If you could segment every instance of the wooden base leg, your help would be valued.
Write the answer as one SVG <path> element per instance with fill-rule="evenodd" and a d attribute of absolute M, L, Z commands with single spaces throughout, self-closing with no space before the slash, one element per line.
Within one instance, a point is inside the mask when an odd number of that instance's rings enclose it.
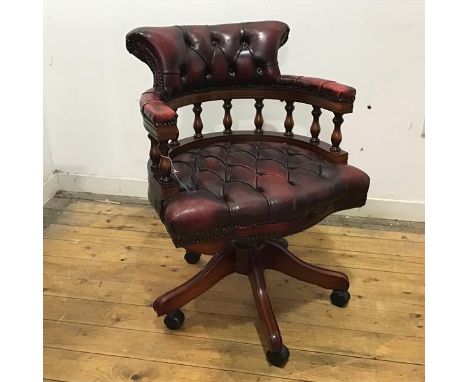
<path fill-rule="evenodd" d="M 349 290 L 349 281 L 347 276 L 343 273 L 322 268 L 309 264 L 299 259 L 288 250 L 274 241 L 268 241 L 262 251 L 261 257 L 264 268 L 278 271 L 300 280 L 317 285 L 323 288 L 332 290 L 345 291 Z"/>
<path fill-rule="evenodd" d="M 257 309 L 262 326 L 265 333 L 268 344 L 268 349 L 267 356 L 271 363 L 276 366 L 281 366 L 286 363 L 289 356 L 289 351 L 283 344 L 281 334 L 271 306 L 267 292 L 263 270 L 256 256 L 250 257 L 249 271 L 248 275 Z"/>
<path fill-rule="evenodd" d="M 153 304 L 153 308 L 159 316 L 173 312 L 180 308 L 209 289 L 222 279 L 235 271 L 235 251 L 233 247 L 229 246 L 217 254 L 207 263 L 206 267 L 185 283 L 166 293 L 157 298 Z"/>
<path fill-rule="evenodd" d="M 216 253 L 203 270 L 182 285 L 164 294 L 156 299 L 153 306 L 158 316 L 166 315 L 164 322 L 167 328 L 174 330 L 180 329 L 184 321 L 184 315 L 180 308 L 209 289 L 222 279 L 232 273 L 237 273 L 248 275 L 262 328 L 266 335 L 268 350 L 266 354 L 271 364 L 275 366 L 284 366 L 289 359 L 289 350 L 283 343 L 280 331 L 268 296 L 264 274 L 264 269 L 270 269 L 278 271 L 300 280 L 333 290 L 330 297 L 332 304 L 339 307 L 346 306 L 350 298 L 348 277 L 343 273 L 322 268 L 307 263 L 294 256 L 286 247 L 285 240 L 275 241 L 271 240 L 250 245 L 244 243 L 232 242 Z M 207 248 L 200 245 L 201 253 L 210 253 Z M 186 249 L 193 252 L 193 248 Z M 221 243 L 215 243 L 219 247 Z"/>

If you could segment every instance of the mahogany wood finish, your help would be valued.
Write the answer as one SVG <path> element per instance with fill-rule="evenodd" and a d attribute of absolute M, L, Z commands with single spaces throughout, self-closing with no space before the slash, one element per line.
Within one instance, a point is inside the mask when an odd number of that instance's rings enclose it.
<path fill-rule="evenodd" d="M 266 282 L 264 276 L 264 271 L 270 269 L 284 273 L 299 280 L 314 284 L 326 289 L 346 292 L 350 286 L 347 276 L 343 273 L 329 270 L 308 264 L 299 259 L 286 249 L 283 240 L 282 244 L 272 241 L 266 241 L 247 245 L 244 243 L 229 243 L 221 250 L 207 263 L 206 267 L 185 283 L 157 298 L 152 306 L 159 316 L 175 312 L 183 306 L 209 289 L 223 278 L 233 273 L 238 273 L 248 276 L 251 286 L 253 296 L 267 343 L 268 351 L 272 353 L 279 353 L 284 345 L 279 328 L 268 296 Z M 197 248 L 204 252 L 203 244 Z M 211 249 L 209 243 L 207 249 Z"/>
<path fill-rule="evenodd" d="M 294 106 L 294 102 L 290 100 L 287 100 L 286 103 L 285 109 L 287 113 L 285 120 L 284 125 L 286 131 L 285 131 L 284 135 L 288 137 L 292 137 L 293 135 L 292 131 L 294 124 L 292 113 L 295 108 Z"/>
<path fill-rule="evenodd" d="M 157 169 L 159 167 L 160 155 L 158 144 L 157 140 L 152 136 L 148 133 L 148 137 L 150 140 L 151 144 L 150 151 L 149 155 L 151 160 L 151 166 L 153 169 Z"/>
<path fill-rule="evenodd" d="M 226 134 L 231 134 L 232 132 L 231 128 L 232 124 L 232 118 L 230 112 L 230 111 L 232 107 L 231 99 L 224 99 L 223 106 L 225 113 L 223 120 L 224 129 L 223 133 Z"/>
<path fill-rule="evenodd" d="M 274 366 L 283 366 L 287 361 L 290 353 L 283 343 L 268 295 L 264 274 L 265 269 L 275 270 L 308 283 L 332 290 L 331 301 L 336 306 L 344 307 L 349 299 L 349 281 L 345 274 L 310 265 L 295 257 L 288 249 L 284 236 L 304 230 L 336 210 L 362 206 L 365 202 L 369 181 L 367 175 L 347 164 L 348 153 L 341 149 L 343 114 L 352 112 L 355 95 L 354 88 L 325 79 L 280 74 L 277 51 L 288 39 L 289 27 L 280 21 L 261 21 L 235 24 L 138 28 L 127 34 L 127 49 L 149 66 L 154 76 L 153 87 L 142 94 L 140 102 L 143 123 L 151 143 L 148 166 L 149 182 L 148 198 L 167 228 L 174 243 L 185 248 L 189 255 L 188 262 L 194 264 L 201 254 L 213 255 L 206 267 L 185 283 L 157 298 L 153 306 L 158 315 L 166 315 L 165 324 L 171 329 L 179 329 L 185 318 L 180 308 L 233 272 L 248 276 L 268 347 L 267 358 Z M 233 132 L 231 111 L 234 99 L 255 99 L 254 130 Z M 263 131 L 264 120 L 263 111 L 265 99 L 285 101 L 284 133 Z M 223 132 L 203 134 L 202 102 L 223 100 Z M 293 133 L 295 102 L 313 105 L 310 137 L 304 137 Z M 193 136 L 179 140 L 176 111 L 182 106 L 194 105 Z M 331 145 L 319 139 L 322 108 L 334 113 Z"/>
<path fill-rule="evenodd" d="M 332 144 L 331 151 L 337 152 L 341 151 L 340 144 L 342 140 L 341 126 L 344 120 L 343 119 L 342 114 L 338 113 L 334 113 L 335 117 L 333 118 L 334 128 L 331 137 Z"/>
<path fill-rule="evenodd" d="M 179 138 L 179 133 L 178 130 L 175 136 L 170 142 L 170 146 L 177 146 L 179 145 L 178 136 Z"/>
<path fill-rule="evenodd" d="M 185 283 L 170 291 L 158 297 L 152 306 L 159 316 L 172 312 L 178 309 L 205 292 L 222 279 L 236 271 L 235 262 L 235 252 L 233 247 L 228 247 L 218 253 L 207 263 L 206 267 Z"/>
<path fill-rule="evenodd" d="M 201 118 L 201 113 L 202 111 L 201 102 L 197 102 L 195 103 L 194 104 L 193 111 L 195 115 L 194 120 L 193 126 L 195 133 L 194 137 L 197 138 L 203 138 L 202 132 L 203 126 L 203 124 Z"/>
<path fill-rule="evenodd" d="M 192 244 L 185 247 L 187 251 L 197 252 L 198 253 L 202 253 L 206 255 L 214 255 L 230 244 L 230 240 L 219 240 L 215 241 L 212 241 Z"/>
<path fill-rule="evenodd" d="M 267 292 L 266 282 L 264 276 L 264 270 L 260 263 L 260 259 L 254 255 L 250 257 L 250 266 L 248 275 L 257 309 L 264 332 L 268 343 L 269 352 L 279 352 L 283 344 L 281 335 Z"/>
<path fill-rule="evenodd" d="M 258 134 L 262 134 L 263 132 L 262 128 L 264 121 L 262 113 L 262 110 L 264 106 L 263 101 L 263 99 L 259 98 L 257 98 L 255 103 L 256 114 L 254 120 L 255 128 L 256 126 L 255 133 Z"/>
<path fill-rule="evenodd" d="M 348 277 L 343 273 L 329 270 L 312 265 L 304 262 L 295 256 L 283 246 L 277 243 L 269 241 L 267 251 L 261 251 L 262 261 L 265 268 L 279 271 L 302 281 L 314 284 L 326 289 L 337 290 L 348 290 L 349 286 Z"/>
<path fill-rule="evenodd" d="M 310 142 L 315 143 L 320 143 L 319 136 L 321 129 L 319 120 L 320 116 L 322 113 L 320 107 L 314 106 L 313 107 L 312 113 L 313 119 L 310 130 L 311 136 Z"/>
<path fill-rule="evenodd" d="M 179 139 L 179 132 L 177 129 L 177 131 L 173 138 L 171 138 L 170 145 L 171 146 L 178 146 L 179 144 L 178 137 Z M 177 112 L 177 109 L 173 110 L 176 112 Z M 177 116 L 176 117 L 177 119 Z"/>
<path fill-rule="evenodd" d="M 167 100 L 166 104 L 173 109 L 178 108 L 192 104 L 196 102 L 201 102 L 214 101 L 227 98 L 238 99 L 255 99 L 259 98 L 263 99 L 286 100 L 290 100 L 310 105 L 314 105 L 333 112 L 346 113 L 351 113 L 353 110 L 353 101 L 338 102 L 326 99 L 319 96 L 308 93 L 302 90 L 279 87 L 265 86 L 255 88 L 251 87 L 239 88 L 234 87 L 225 89 L 221 88 L 206 89 L 193 94 L 185 94 L 173 99 Z"/>
<path fill-rule="evenodd" d="M 159 143 L 158 148 L 160 153 L 159 168 L 160 174 L 160 178 L 162 182 L 167 183 L 171 181 L 171 161 L 168 155 L 169 146 L 168 145 L 168 141 L 166 140 L 160 140 Z"/>

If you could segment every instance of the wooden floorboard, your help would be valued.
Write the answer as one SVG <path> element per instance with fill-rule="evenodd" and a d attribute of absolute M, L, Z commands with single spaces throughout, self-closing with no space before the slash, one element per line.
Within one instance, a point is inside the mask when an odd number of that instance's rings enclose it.
<path fill-rule="evenodd" d="M 290 349 L 296 349 L 366 358 L 419 364 L 423 364 L 423 358 L 421 353 L 416 350 L 422 350 L 423 342 L 422 338 L 393 335 L 365 331 L 341 329 L 336 327 L 319 326 L 307 323 L 284 322 L 280 321 L 282 328 L 282 334 Z M 100 300 L 85 300 L 77 298 L 45 296 L 44 302 L 45 318 L 56 321 L 87 324 L 106 327 L 114 327 L 158 333 L 168 333 L 167 329 L 155 318 L 151 307 L 99 301 Z M 253 344 L 259 344 L 259 338 L 256 326 L 258 320 L 254 317 L 242 317 L 226 314 L 220 315 L 207 313 L 202 310 L 192 311 L 186 310 L 187 322 L 182 330 L 169 333 L 173 335 L 191 336 L 204 338 L 208 336 L 215 339 Z M 307 342 L 303 341 L 304 335 L 308 338 Z M 330 338 L 335 338 L 334 342 L 328 342 Z M 394 346 L 386 346 L 390 341 Z"/>
<path fill-rule="evenodd" d="M 125 264 L 125 262 L 106 262 L 84 259 L 64 258 L 53 256 L 44 256 L 45 274 L 49 276 L 65 276 L 69 278 L 84 281 L 89 279 L 94 280 L 121 282 L 127 283 L 129 287 L 134 284 L 151 286 L 158 291 L 175 287 L 180 280 L 186 280 L 192 276 L 201 268 L 201 264 L 191 269 L 176 266 L 152 267 L 145 263 L 139 264 Z M 353 285 L 354 305 L 348 309 L 371 309 L 387 311 L 406 312 L 420 311 L 424 309 L 423 286 L 413 288 L 409 286 L 422 283 L 422 276 L 354 269 L 348 269 L 348 273 Z M 267 279 L 269 283 L 269 289 L 275 298 L 293 301 L 315 301 L 320 302 L 326 291 L 319 288 L 288 277 L 274 271 L 266 271 Z M 236 290 L 236 299 L 251 299 L 250 287 L 242 275 L 231 275 L 213 287 L 211 291 L 219 293 L 229 294 L 232 290 Z M 401 296 L 399 302 L 391 299 L 397 294 Z M 289 289 L 294 289 L 295 293 L 291 296 Z M 328 306 L 328 301 L 323 301 L 324 306 Z M 412 305 L 405 309 L 406 304 Z"/>
<path fill-rule="evenodd" d="M 153 312 L 151 305 L 155 297 L 189 278 L 205 265 L 209 257 L 203 256 L 199 264 L 189 265 L 183 259 L 183 250 L 174 247 L 162 224 L 154 216 L 154 212 L 145 200 L 104 195 L 63 193 L 48 201 L 44 210 L 44 381 L 232 381 L 424 381 L 424 226 L 420 223 L 402 222 L 398 224 L 377 219 L 328 218 L 324 223 L 288 238 L 291 250 L 305 261 L 346 272 L 350 276 L 352 300 L 346 309 L 335 308 L 328 301 L 328 292 L 275 272 L 266 272 L 269 292 L 285 343 L 291 350 L 290 360 L 285 368 L 274 368 L 266 362 L 258 320 L 248 281 L 241 275 L 231 275 L 184 308 L 186 320 L 182 329 L 176 332 L 169 331 Z"/>
<path fill-rule="evenodd" d="M 48 375 L 58 377 L 62 381 L 93 381 L 106 382 L 151 381 L 195 381 L 217 382 L 224 381 L 258 381 L 265 382 L 269 381 L 276 382 L 289 380 L 282 378 L 263 377 L 255 374 L 234 372 L 232 371 L 198 367 L 194 366 L 128 357 L 99 354 L 95 352 L 72 351 L 64 349 L 46 347 L 44 352 L 45 364 Z"/>

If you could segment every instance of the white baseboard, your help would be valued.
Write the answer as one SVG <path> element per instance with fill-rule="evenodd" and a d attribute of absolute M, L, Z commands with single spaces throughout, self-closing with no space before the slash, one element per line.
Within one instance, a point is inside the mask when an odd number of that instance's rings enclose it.
<path fill-rule="evenodd" d="M 137 179 L 105 177 L 93 175 L 87 175 L 64 173 L 57 173 L 60 190 L 76 192 L 87 192 L 103 194 L 138 197 L 147 198 L 147 180 Z M 396 200 L 368 198 L 366 205 L 364 207 L 338 212 L 337 214 L 349 216 L 369 217 L 378 218 L 403 220 L 420 222 L 425 221 L 425 206 L 424 202 L 416 201 Z"/>
<path fill-rule="evenodd" d="M 43 182 L 43 204 L 47 203 L 55 194 L 60 188 L 59 189 L 59 184 L 57 174 L 53 173 L 50 177 Z"/>
<path fill-rule="evenodd" d="M 57 173 L 61 190 L 75 192 L 88 192 L 100 194 L 104 194 L 124 196 L 130 196 L 147 198 L 148 183 L 146 179 L 118 178 L 93 175 L 72 174 L 68 173 Z"/>
<path fill-rule="evenodd" d="M 393 219 L 420 222 L 425 222 L 425 202 L 398 200 L 393 200 L 373 198 L 368 198 L 365 206 L 363 207 L 337 212 L 336 214 L 348 216 L 368 217 L 372 218 Z"/>

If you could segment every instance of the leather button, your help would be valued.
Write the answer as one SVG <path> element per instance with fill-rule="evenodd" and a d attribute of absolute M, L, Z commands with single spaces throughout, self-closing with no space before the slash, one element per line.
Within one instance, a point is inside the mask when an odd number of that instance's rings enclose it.
<path fill-rule="evenodd" d="M 217 44 L 218 43 L 214 40 L 211 40 L 211 44 L 212 46 L 216 46 Z"/>
<path fill-rule="evenodd" d="M 245 49 L 246 48 L 248 47 L 248 43 L 244 41 L 244 42 L 241 43 L 241 47 Z"/>
<path fill-rule="evenodd" d="M 263 74 L 263 72 L 262 68 L 258 67 L 257 66 L 257 70 L 256 70 L 258 74 L 261 74 L 259 75 Z"/>

